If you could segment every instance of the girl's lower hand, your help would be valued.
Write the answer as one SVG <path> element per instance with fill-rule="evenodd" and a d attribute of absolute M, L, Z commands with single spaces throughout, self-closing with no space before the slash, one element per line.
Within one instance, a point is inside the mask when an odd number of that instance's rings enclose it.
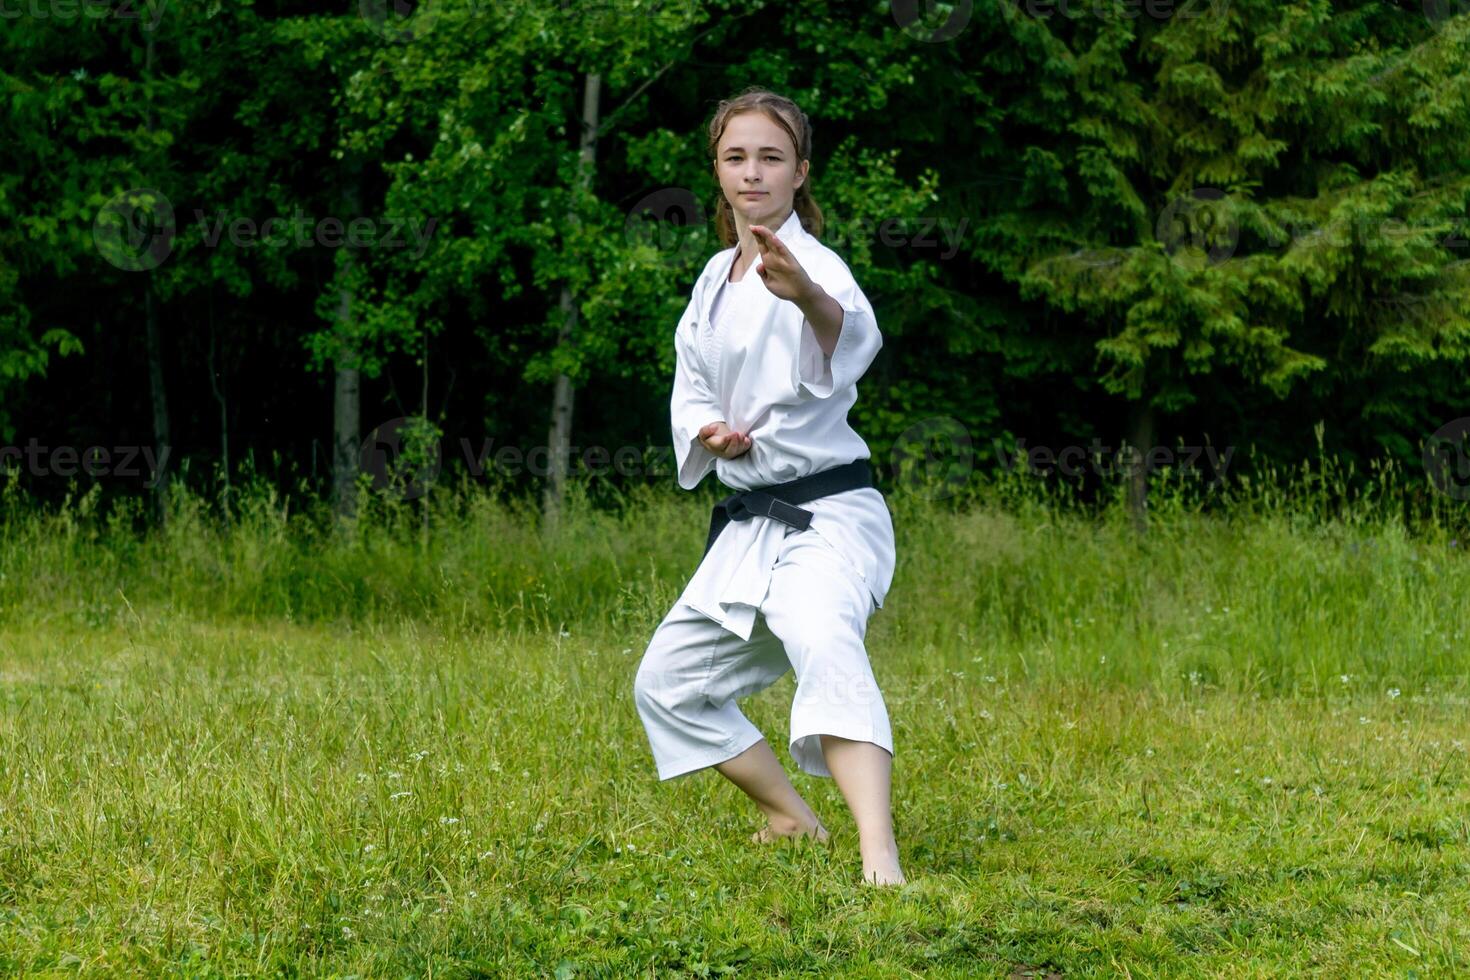
<path fill-rule="evenodd" d="M 749 436 L 730 429 L 723 420 L 706 424 L 698 431 L 699 442 L 711 453 L 724 459 L 733 459 L 748 451 L 753 443 Z"/>

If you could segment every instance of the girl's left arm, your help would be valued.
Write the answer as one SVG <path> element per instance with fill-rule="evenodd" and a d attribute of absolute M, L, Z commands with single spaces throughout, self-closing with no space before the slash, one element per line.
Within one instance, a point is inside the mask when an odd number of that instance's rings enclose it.
<path fill-rule="evenodd" d="M 760 262 L 755 268 L 772 294 L 796 305 L 803 312 L 798 356 L 791 366 L 792 382 L 798 394 L 824 399 L 855 384 L 872 362 L 883 343 L 873 310 L 845 263 L 832 252 L 808 250 L 809 271 L 776 234 L 764 226 L 754 225 L 752 229 L 761 252 Z"/>
<path fill-rule="evenodd" d="M 808 286 L 804 293 L 795 301 L 811 328 L 822 354 L 830 357 L 834 352 L 840 337 L 844 319 L 844 311 L 842 305 L 813 280 L 808 277 Z"/>
<path fill-rule="evenodd" d="M 813 285 L 812 295 L 799 305 L 803 313 L 797 362 L 792 366 L 792 382 L 799 396 L 825 398 L 855 385 L 871 365 L 882 345 L 882 338 L 870 303 L 845 266 L 840 264 L 829 267 L 823 264 Z"/>

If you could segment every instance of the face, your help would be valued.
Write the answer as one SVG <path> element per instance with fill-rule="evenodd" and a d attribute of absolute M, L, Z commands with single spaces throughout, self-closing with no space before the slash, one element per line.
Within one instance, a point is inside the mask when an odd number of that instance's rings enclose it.
<path fill-rule="evenodd" d="M 719 142 L 715 168 L 724 196 L 729 201 L 738 220 L 743 216 L 746 224 L 761 224 L 776 230 L 791 212 L 796 191 L 804 181 L 809 165 L 809 161 L 797 161 L 795 149 L 786 130 L 760 110 L 738 113 L 729 120 Z"/>

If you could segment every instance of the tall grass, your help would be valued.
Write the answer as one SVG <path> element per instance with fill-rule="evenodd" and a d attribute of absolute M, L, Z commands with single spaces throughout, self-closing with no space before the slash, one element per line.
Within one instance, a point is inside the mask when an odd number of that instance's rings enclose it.
<path fill-rule="evenodd" d="M 1147 532 L 1137 533 L 1124 506 L 1121 484 L 1085 504 L 1074 485 L 1014 469 L 974 478 L 959 490 L 902 479 L 886 494 L 896 527 L 898 563 L 892 589 L 871 627 L 896 644 L 982 658 L 993 673 L 1164 685 L 1214 685 L 1265 693 L 1320 691 L 1347 675 L 1383 685 L 1462 682 L 1470 568 L 1464 557 L 1467 503 L 1421 490 L 1424 479 L 1384 466 L 1362 481 L 1327 456 L 1292 471 L 1263 466 L 1254 474 L 1208 485 L 1192 470 L 1163 470 L 1151 483 Z M 96 485 L 48 511 L 29 505 L 12 479 L 0 497 L 0 617 L 37 626 L 56 620 L 102 627 L 143 611 L 219 622 L 271 618 L 341 627 L 419 620 L 440 627 L 515 636 L 610 629 L 633 637 L 649 634 L 699 562 L 715 485 L 690 495 L 643 483 L 614 496 L 611 506 L 592 506 L 585 485 L 574 482 L 559 526 L 545 529 L 534 505 L 466 480 L 408 501 L 360 490 L 356 519 L 337 523 L 323 502 L 300 507 L 260 477 L 230 494 L 230 507 L 180 485 L 170 499 L 165 523 L 140 531 L 142 502 L 122 499 L 103 514 Z"/>

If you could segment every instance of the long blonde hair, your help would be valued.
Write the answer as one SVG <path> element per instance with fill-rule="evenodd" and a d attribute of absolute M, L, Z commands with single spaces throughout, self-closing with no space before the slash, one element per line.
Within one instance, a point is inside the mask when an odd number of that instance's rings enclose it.
<path fill-rule="evenodd" d="M 812 142 L 812 126 L 806 114 L 790 99 L 758 86 L 752 86 L 731 99 L 721 101 L 709 124 L 707 152 L 712 163 L 717 159 L 719 142 L 731 118 L 742 112 L 757 111 L 764 113 L 787 132 L 795 149 L 797 165 L 810 158 Z M 809 175 L 794 192 L 793 206 L 804 229 L 813 236 L 820 237 L 824 228 L 823 214 L 811 192 L 811 180 Z M 719 193 L 715 218 L 717 235 L 725 248 L 737 244 L 738 236 L 732 206 L 723 193 Z"/>

